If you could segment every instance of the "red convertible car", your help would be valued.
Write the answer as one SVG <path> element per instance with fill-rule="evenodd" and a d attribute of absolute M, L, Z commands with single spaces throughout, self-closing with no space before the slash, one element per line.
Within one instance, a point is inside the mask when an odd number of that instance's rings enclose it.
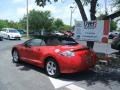
<path fill-rule="evenodd" d="M 21 61 L 24 61 L 28 63 L 32 64 L 45 69 L 47 74 L 52 77 L 57 77 L 62 73 L 73 73 L 81 71 L 87 70 L 90 68 L 95 66 L 96 62 L 96 56 L 95 52 L 88 48 L 88 47 L 81 45 L 74 40 L 73 38 L 62 36 L 42 36 L 42 37 L 31 39 L 21 44 L 17 45 L 12 48 L 12 52 L 13 62 L 17 63 Z"/>

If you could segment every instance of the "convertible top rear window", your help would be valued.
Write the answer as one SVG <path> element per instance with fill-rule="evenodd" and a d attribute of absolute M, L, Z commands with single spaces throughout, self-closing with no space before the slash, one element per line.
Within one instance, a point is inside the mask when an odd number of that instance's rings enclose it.
<path fill-rule="evenodd" d="M 47 46 L 48 45 L 74 45 L 78 44 L 73 38 L 61 37 L 57 38 L 49 38 L 45 40 Z"/>

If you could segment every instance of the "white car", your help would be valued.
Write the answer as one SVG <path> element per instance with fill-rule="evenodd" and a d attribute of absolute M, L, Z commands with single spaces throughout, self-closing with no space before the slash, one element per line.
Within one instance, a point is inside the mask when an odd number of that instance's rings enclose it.
<path fill-rule="evenodd" d="M 1 32 L 1 33 L 4 39 L 5 38 L 10 40 L 13 39 L 19 39 L 20 40 L 21 39 L 21 35 L 20 34 L 16 29 L 12 28 L 3 28 Z"/>

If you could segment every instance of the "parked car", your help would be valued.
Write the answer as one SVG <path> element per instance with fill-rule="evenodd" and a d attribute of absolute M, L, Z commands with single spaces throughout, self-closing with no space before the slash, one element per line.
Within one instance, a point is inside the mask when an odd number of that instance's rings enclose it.
<path fill-rule="evenodd" d="M 76 72 L 88 70 L 90 68 L 95 66 L 96 62 L 96 55 L 94 51 L 76 42 L 73 38 L 62 36 L 42 36 L 38 38 L 31 39 L 21 44 L 17 45 L 12 48 L 12 52 L 13 62 L 17 63 L 21 61 L 24 61 L 31 64 L 35 65 L 39 67 L 44 68 L 47 74 L 52 77 L 57 77 L 62 73 L 74 73 Z"/>
<path fill-rule="evenodd" d="M 64 33 L 59 31 L 55 31 L 51 34 L 53 35 L 64 36 Z"/>
<path fill-rule="evenodd" d="M 64 33 L 64 34 L 70 37 L 74 36 L 74 33 L 71 31 L 67 31 L 65 32 Z"/>
<path fill-rule="evenodd" d="M 25 30 L 21 29 L 17 29 L 17 31 L 22 35 L 20 36 L 25 36 L 26 34 Z"/>
<path fill-rule="evenodd" d="M 110 32 L 109 35 L 109 39 L 113 39 L 113 38 L 118 36 L 120 32 L 114 31 L 115 32 Z"/>
<path fill-rule="evenodd" d="M 8 40 L 13 39 L 19 39 L 20 40 L 21 39 L 21 35 L 20 34 L 16 29 L 12 28 L 3 28 L 1 32 L 1 33 L 3 37 L 3 38 L 10 39 Z"/>
<path fill-rule="evenodd" d="M 120 33 L 118 36 L 113 38 L 113 40 L 111 44 L 111 48 L 114 49 L 119 50 L 120 53 Z"/>

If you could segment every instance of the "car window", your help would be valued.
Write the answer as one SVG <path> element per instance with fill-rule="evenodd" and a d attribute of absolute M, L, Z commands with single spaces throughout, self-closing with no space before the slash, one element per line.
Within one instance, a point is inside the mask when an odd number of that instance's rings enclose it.
<path fill-rule="evenodd" d="M 18 31 L 13 29 L 10 29 L 9 32 L 12 33 L 18 33 Z"/>
<path fill-rule="evenodd" d="M 72 38 L 49 38 L 46 42 L 47 45 L 74 45 L 79 44 Z"/>
<path fill-rule="evenodd" d="M 32 39 L 29 43 L 30 46 L 40 46 L 42 41 L 41 39 Z"/>
<path fill-rule="evenodd" d="M 25 44 L 29 46 L 41 46 L 41 44 L 45 45 L 45 44 L 42 39 L 30 39 L 32 40 L 28 40 L 28 41 L 23 44 Z"/>
<path fill-rule="evenodd" d="M 41 46 L 45 46 L 46 44 L 44 40 L 43 41 L 42 39 Z"/>

